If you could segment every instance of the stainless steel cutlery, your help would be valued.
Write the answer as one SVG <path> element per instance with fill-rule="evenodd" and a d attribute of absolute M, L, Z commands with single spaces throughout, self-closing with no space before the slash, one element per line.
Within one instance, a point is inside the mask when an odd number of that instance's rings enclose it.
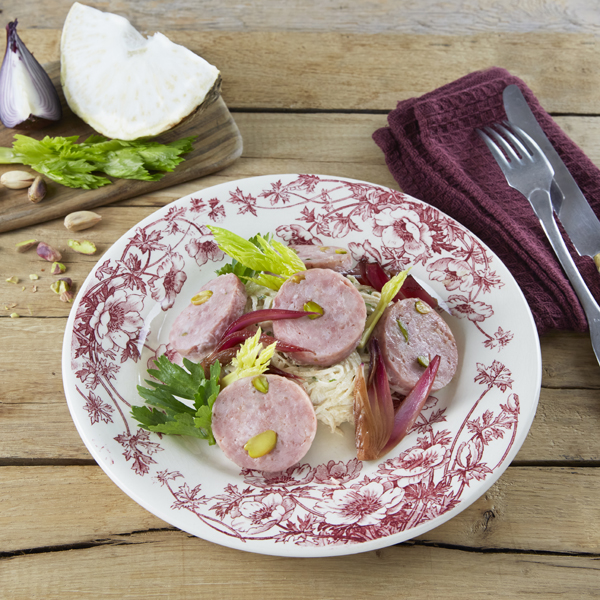
<path fill-rule="evenodd" d="M 549 160 L 534 139 L 519 127 L 509 122 L 504 122 L 478 131 L 504 174 L 509 185 L 520 192 L 527 198 L 539 220 L 560 262 L 584 309 L 588 322 L 592 345 L 597 359 L 600 364 L 600 309 L 578 270 L 569 252 L 554 218 L 554 210 L 551 197 L 551 188 L 556 174 Z"/>

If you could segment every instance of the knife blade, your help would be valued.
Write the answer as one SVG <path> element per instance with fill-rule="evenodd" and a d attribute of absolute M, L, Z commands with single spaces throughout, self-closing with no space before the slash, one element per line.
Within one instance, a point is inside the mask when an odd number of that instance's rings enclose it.
<path fill-rule="evenodd" d="M 600 221 L 596 216 L 583 194 L 562 160 L 550 142 L 537 121 L 518 86 L 513 84 L 506 87 L 503 92 L 504 107 L 509 121 L 520 127 L 534 139 L 541 148 L 551 164 L 555 172 L 551 190 L 551 195 L 553 208 L 579 254 L 592 257 L 600 272 Z"/>

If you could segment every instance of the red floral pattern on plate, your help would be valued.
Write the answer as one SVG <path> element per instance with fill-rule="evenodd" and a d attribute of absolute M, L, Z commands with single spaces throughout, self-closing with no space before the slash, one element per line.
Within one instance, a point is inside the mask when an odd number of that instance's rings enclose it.
<path fill-rule="evenodd" d="M 311 556 L 309 549 L 370 547 L 371 541 L 383 545 L 409 538 L 418 526 L 443 520 L 490 486 L 523 441 L 537 405 L 537 396 L 519 377 L 518 390 L 514 390 L 518 351 L 501 361 L 489 354 L 507 348 L 518 331 L 508 310 L 496 307 L 500 290 L 512 280 L 489 250 L 462 226 L 430 206 L 396 191 L 358 181 L 313 175 L 292 175 L 256 178 L 212 188 L 170 204 L 129 232 L 108 252 L 86 282 L 76 302 L 65 342 L 65 355 L 69 357 L 65 386 L 73 417 L 87 445 L 110 475 L 131 495 L 147 476 L 167 493 L 146 506 L 164 518 L 179 522 L 177 514 L 187 513 L 182 528 L 221 543 L 251 545 L 253 550 L 277 553 L 273 544 L 306 549 L 299 554 Z M 167 344 L 169 320 L 188 303 L 183 291 L 189 278 L 207 282 L 223 257 L 205 224 L 215 222 L 246 236 L 271 231 L 286 243 L 346 244 L 355 259 L 367 256 L 392 269 L 413 267 L 419 277 L 437 288 L 453 314 L 452 326 L 465 353 L 455 389 L 430 398 L 405 443 L 379 464 L 361 462 L 349 455 L 336 461 L 324 455 L 276 475 L 245 470 L 216 484 L 172 462 L 175 451 L 163 437 L 138 429 L 128 414 L 131 404 L 142 404 L 133 387 L 144 378 L 153 358 L 171 351 Z M 519 388 L 527 388 L 526 415 L 522 416 Z M 530 325 L 531 319 L 521 297 L 517 312 Z M 460 414 L 452 394 L 469 397 Z M 120 452 L 120 459 L 100 455 L 109 447 Z"/>

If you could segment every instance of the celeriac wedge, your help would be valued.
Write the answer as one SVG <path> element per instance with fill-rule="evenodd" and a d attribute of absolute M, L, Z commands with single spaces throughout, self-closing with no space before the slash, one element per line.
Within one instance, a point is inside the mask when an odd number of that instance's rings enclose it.
<path fill-rule="evenodd" d="M 145 38 L 122 16 L 103 12 L 75 1 L 68 14 L 62 31 L 61 46 L 61 80 L 66 100 L 73 111 L 99 133 L 110 138 L 129 140 L 158 135 L 174 127 L 197 109 L 220 81 L 218 69 L 183 46 L 174 43 L 161 33 Z"/>

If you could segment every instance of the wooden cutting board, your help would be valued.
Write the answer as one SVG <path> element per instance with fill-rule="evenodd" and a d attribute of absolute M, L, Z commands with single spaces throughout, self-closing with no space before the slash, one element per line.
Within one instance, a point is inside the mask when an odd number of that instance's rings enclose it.
<path fill-rule="evenodd" d="M 217 88 L 194 114 L 174 129 L 158 137 L 157 141 L 165 143 L 188 136 L 197 136 L 193 149 L 173 172 L 167 174 L 158 181 L 150 182 L 133 180 L 115 179 L 113 184 L 94 190 L 74 189 L 62 186 L 46 178 L 48 193 L 44 200 L 37 204 L 30 203 L 27 196 L 27 189 L 16 190 L 0 187 L 0 233 L 63 217 L 76 210 L 86 210 L 179 184 L 220 170 L 234 162 L 242 154 L 243 144 L 239 130 Z M 34 132 L 19 131 L 5 128 L 0 123 L 0 146 L 12 147 L 15 133 L 22 133 L 38 139 L 48 136 L 65 136 L 79 135 L 81 141 L 95 132 L 72 112 L 66 103 L 60 82 L 60 64 L 57 60 L 44 66 L 58 91 L 63 107 L 63 118 L 56 124 Z M 25 165 L 0 165 L 0 174 L 12 170 L 34 171 Z"/>

